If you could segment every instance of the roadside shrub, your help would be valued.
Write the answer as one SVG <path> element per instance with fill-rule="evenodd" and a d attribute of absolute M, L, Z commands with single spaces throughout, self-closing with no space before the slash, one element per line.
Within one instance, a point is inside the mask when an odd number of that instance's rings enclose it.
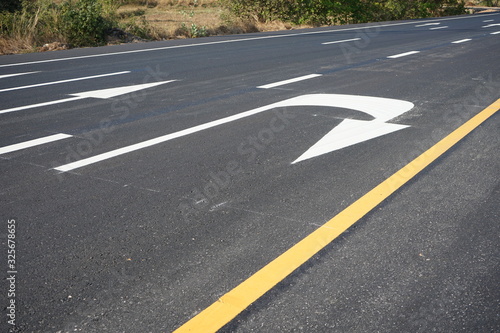
<path fill-rule="evenodd" d="M 234 14 L 243 19 L 252 19 L 259 22 L 267 22 L 275 20 L 286 21 L 298 24 L 306 23 L 320 25 L 359 23 L 386 20 L 419 18 L 433 16 L 457 14 L 464 12 L 464 1 L 460 0 L 384 0 L 378 1 L 356 0 L 333 1 L 329 0 L 257 0 L 253 1 L 243 0 L 221 0 L 224 5 Z"/>
<path fill-rule="evenodd" d="M 77 46 L 85 46 L 100 45 L 105 43 L 105 32 L 113 26 L 110 21 L 104 18 L 103 13 L 103 6 L 98 0 L 80 0 L 75 3 L 71 2 L 66 2 L 61 5 L 61 23 L 64 34 L 70 44 Z"/>
<path fill-rule="evenodd" d="M 174 33 L 178 36 L 184 36 L 188 38 L 194 38 L 205 37 L 209 35 L 207 28 L 204 26 L 199 26 L 194 23 L 192 23 L 189 27 L 184 23 L 182 23 L 180 28 L 178 28 Z"/>
<path fill-rule="evenodd" d="M 68 43 L 74 46 L 93 46 L 105 44 L 106 31 L 112 27 L 117 6 L 116 1 L 110 0 L 80 0 L 76 1 L 68 0 L 60 4 L 50 0 L 22 0 L 20 9 L 10 12 L 5 10 L 0 12 L 0 39 L 9 41 L 9 45 L 18 44 L 24 49 L 27 44 L 34 48 L 45 43 L 57 42 Z"/>
<path fill-rule="evenodd" d="M 126 22 L 124 22 L 120 24 L 120 28 L 121 28 L 128 33 L 132 34 L 141 38 L 146 39 L 150 38 L 152 29 L 148 22 L 146 20 L 144 16 L 141 16 L 141 17 L 137 19 L 133 18 Z"/>
<path fill-rule="evenodd" d="M 322 0 L 259 0 L 255 1 L 239 0 L 222 0 L 225 6 L 233 13 L 242 18 L 246 19 L 250 18 L 260 22 L 266 22 L 275 20 L 288 21 L 297 24 L 311 24 L 318 25 L 341 24 L 365 22 L 371 19 L 377 6 L 371 1 L 351 0 L 338 1 Z"/>
<path fill-rule="evenodd" d="M 465 5 L 465 1 L 448 1 L 450 5 L 443 8 L 442 7 L 442 11 L 441 15 L 445 16 L 452 15 L 461 15 L 466 13 Z"/>
<path fill-rule="evenodd" d="M 237 0 L 221 0 L 222 3 L 233 13 L 239 17 L 246 19 L 252 19 L 259 22 L 266 22 L 279 19 L 284 19 L 288 17 L 290 13 L 289 12 L 293 5 L 280 0 L 257 0 L 253 1 Z M 291 1 L 294 3 L 297 1 L 293 0 Z"/>

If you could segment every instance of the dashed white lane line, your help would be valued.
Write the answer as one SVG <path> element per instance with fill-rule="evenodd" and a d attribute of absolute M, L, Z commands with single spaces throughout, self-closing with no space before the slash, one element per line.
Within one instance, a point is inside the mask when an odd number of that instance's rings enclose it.
<path fill-rule="evenodd" d="M 0 148 L 0 155 L 32 147 L 52 142 L 72 137 L 72 135 L 60 133 L 61 134 L 57 134 L 28 141 L 24 142 L 3 147 Z"/>
<path fill-rule="evenodd" d="M 8 74 L 0 75 L 0 79 L 11 77 L 23 75 L 33 74 L 35 73 L 39 73 L 39 71 L 35 71 L 33 72 L 17 73 L 12 74 Z"/>
<path fill-rule="evenodd" d="M 337 41 L 325 42 L 321 44 L 324 45 L 334 44 L 348 42 L 354 41 L 361 40 L 361 38 L 352 38 L 354 39 L 339 40 Z"/>
<path fill-rule="evenodd" d="M 79 81 L 93 79 L 111 76 L 126 74 L 131 73 L 130 71 L 121 71 L 123 72 L 110 73 L 90 76 L 70 79 L 63 80 L 43 83 L 23 86 L 8 88 L 4 89 L 0 89 L 0 93 L 5 92 L 24 89 L 38 87 L 58 84 Z"/>
<path fill-rule="evenodd" d="M 495 21 L 492 19 L 488 19 L 490 20 L 483 20 L 483 23 L 491 22 Z"/>
<path fill-rule="evenodd" d="M 460 40 L 452 42 L 454 44 L 458 44 L 470 41 L 473 39 L 463 39 L 461 40 Z"/>
<path fill-rule="evenodd" d="M 311 75 L 307 75 L 291 79 L 277 82 L 265 85 L 259 86 L 256 88 L 267 89 L 272 88 L 288 84 L 305 80 L 310 79 L 317 77 L 322 76 L 322 74 L 309 74 Z"/>
<path fill-rule="evenodd" d="M 492 35 L 500 34 L 500 31 L 498 31 L 496 32 L 489 33 Z"/>
<path fill-rule="evenodd" d="M 411 52 L 407 52 L 403 53 L 390 56 L 389 56 L 386 58 L 394 59 L 407 56 L 420 53 L 420 51 L 409 51 Z"/>
<path fill-rule="evenodd" d="M 448 28 L 448 26 L 442 26 L 438 27 L 431 28 L 428 30 L 433 30 L 444 29 Z"/>
<path fill-rule="evenodd" d="M 487 28 L 496 26 L 500 26 L 500 23 L 494 23 L 496 24 L 491 24 L 484 26 L 481 27 L 483 28 Z"/>
<path fill-rule="evenodd" d="M 427 23 L 425 24 L 417 25 L 414 27 L 422 27 L 435 25 L 439 25 L 442 23 Z"/>

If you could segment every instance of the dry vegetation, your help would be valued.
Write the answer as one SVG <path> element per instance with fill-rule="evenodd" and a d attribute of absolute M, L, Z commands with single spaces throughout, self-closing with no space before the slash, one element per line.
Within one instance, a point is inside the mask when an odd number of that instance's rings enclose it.
<path fill-rule="evenodd" d="M 271 31 L 310 27 L 310 24 L 298 24 L 309 20 L 296 20 L 277 17 L 262 19 L 253 13 L 237 16 L 221 3 L 232 4 L 238 3 L 257 8 L 251 1 L 239 0 L 95 0 L 35 0 L 26 0 L 32 7 L 29 11 L 23 10 L 12 13 L 0 13 L 0 54 L 5 54 L 63 49 L 71 47 L 76 47 L 180 38 L 193 38 L 214 35 L 234 34 L 261 31 Z M 82 22 L 88 22 L 89 17 L 94 19 L 93 11 L 86 8 L 97 3 L 100 7 L 99 18 L 105 21 L 94 22 L 95 26 L 82 29 Z M 72 10 L 87 16 L 75 20 L 74 14 L 68 21 L 67 11 L 64 13 L 65 4 L 71 3 L 76 6 L 84 2 L 88 5 Z M 466 4 L 483 5 L 496 5 L 500 0 L 480 1 L 471 0 Z M 344 22 L 331 21 L 327 24 L 355 23 L 353 20 Z M 105 35 L 96 36 L 96 30 L 107 31 Z M 82 40 L 82 36 L 90 36 L 90 39 Z M 326 24 L 318 19 L 315 24 Z M 22 0 L 0 0 L 14 2 Z M 390 17 L 381 19 L 399 19 Z M 375 20 L 366 18 L 366 22 Z"/>
<path fill-rule="evenodd" d="M 105 43 L 110 44 L 129 42 L 138 42 L 150 40 L 158 40 L 201 37 L 213 35 L 235 34 L 251 32 L 293 29 L 292 25 L 281 22 L 271 22 L 263 23 L 240 19 L 233 15 L 216 0 L 123 0 L 119 1 L 107 0 L 100 0 L 104 5 L 104 11 L 113 12 L 110 17 L 113 22 L 113 28 L 106 37 Z M 63 49 L 78 46 L 71 42 L 61 33 L 61 29 L 51 28 L 46 24 L 38 24 L 40 19 L 38 13 L 33 17 L 25 17 L 19 13 L 17 21 L 7 28 L 9 35 L 3 33 L 0 37 L 0 54 L 9 54 Z M 57 20 L 57 16 L 49 6 L 53 4 L 61 5 L 66 0 L 34 0 L 46 7 L 39 12 L 54 18 L 50 22 Z M 45 31 L 37 31 L 38 27 L 42 27 Z M 5 22 L 0 22 L 0 29 L 2 24 L 6 26 Z"/>
<path fill-rule="evenodd" d="M 229 13 L 227 9 L 220 5 L 219 0 L 180 0 L 176 1 L 170 0 L 124 0 L 128 3 L 123 5 L 118 9 L 121 23 L 125 25 L 129 22 L 133 22 L 148 29 L 148 33 L 155 39 L 185 38 L 200 37 L 211 35 L 236 34 L 241 33 L 261 31 L 269 31 L 291 29 L 292 25 L 281 22 L 269 22 L 265 23 L 242 20 Z"/>

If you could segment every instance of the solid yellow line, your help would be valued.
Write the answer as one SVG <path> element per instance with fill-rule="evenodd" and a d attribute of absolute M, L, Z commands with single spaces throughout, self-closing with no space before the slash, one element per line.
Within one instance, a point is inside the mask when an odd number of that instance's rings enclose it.
<path fill-rule="evenodd" d="M 175 333 L 192 332 L 215 332 L 228 323 L 259 298 L 307 261 L 351 226 L 392 194 L 468 134 L 500 109 L 500 98 L 497 101 L 482 111 L 390 177 L 381 183 L 329 221 L 278 257 L 264 267 L 176 330 Z"/>

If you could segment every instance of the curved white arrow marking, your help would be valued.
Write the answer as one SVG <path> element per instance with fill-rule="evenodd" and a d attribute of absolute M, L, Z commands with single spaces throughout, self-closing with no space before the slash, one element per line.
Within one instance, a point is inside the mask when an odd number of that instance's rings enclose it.
<path fill-rule="evenodd" d="M 387 134 L 409 127 L 408 125 L 390 124 L 385 122 L 410 110 L 414 107 L 413 103 L 401 100 L 384 98 L 352 95 L 324 94 L 318 95 L 304 95 L 284 102 L 289 102 L 287 106 L 324 106 L 350 109 L 360 111 L 375 117 L 370 121 L 347 119 L 343 121 L 297 159 L 292 164 L 356 144 L 365 141 Z"/>
<path fill-rule="evenodd" d="M 199 132 L 248 117 L 280 107 L 299 106 L 324 106 L 346 108 L 360 111 L 370 115 L 375 118 L 371 121 L 345 120 L 299 158 L 294 163 L 354 144 L 407 127 L 404 125 L 386 124 L 385 121 L 393 118 L 413 108 L 413 104 L 405 101 L 392 99 L 362 96 L 331 94 L 313 94 L 311 95 L 304 95 L 278 102 L 213 121 L 127 146 L 60 166 L 53 169 L 63 172 L 69 171 L 135 151 Z M 113 91 L 108 89 L 104 98 L 109 98 Z M 78 98 L 90 96 L 82 94 L 74 94 Z M 92 98 L 96 96 L 95 92 L 91 92 Z"/>

